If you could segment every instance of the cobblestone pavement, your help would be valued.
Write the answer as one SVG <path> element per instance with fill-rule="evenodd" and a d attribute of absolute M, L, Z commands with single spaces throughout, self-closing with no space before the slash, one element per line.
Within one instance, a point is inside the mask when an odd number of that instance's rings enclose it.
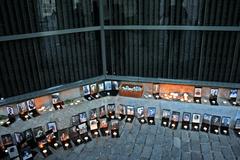
<path fill-rule="evenodd" d="M 140 124 L 137 119 L 134 119 L 133 123 L 125 123 L 124 120 L 120 122 L 120 126 L 121 138 L 101 137 L 94 139 L 90 142 L 68 150 L 59 149 L 57 150 L 52 149 L 53 154 L 46 159 L 51 160 L 62 160 L 66 159 L 71 160 L 83 159 L 90 160 L 128 160 L 145 160 L 149 159 L 153 160 L 168 159 L 172 159 L 176 160 L 181 159 L 186 160 L 191 159 L 196 160 L 201 159 L 205 159 L 209 160 L 213 159 L 217 160 L 226 159 L 232 160 L 236 159 L 240 159 L 240 138 L 236 137 L 232 130 L 231 131 L 230 136 L 217 135 L 209 133 L 189 131 L 182 130 L 179 125 L 177 130 L 162 127 L 159 120 L 156 120 L 156 125 Z M 35 159 L 44 159 L 39 153 Z"/>

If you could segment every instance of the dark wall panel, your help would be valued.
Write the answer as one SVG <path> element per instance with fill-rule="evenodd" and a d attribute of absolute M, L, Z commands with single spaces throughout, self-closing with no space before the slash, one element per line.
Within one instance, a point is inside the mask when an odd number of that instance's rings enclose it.
<path fill-rule="evenodd" d="M 240 33 L 238 32 L 226 32 L 182 31 L 107 31 L 106 34 L 108 74 L 127 76 L 153 77 L 174 79 L 197 80 L 227 82 L 233 82 L 237 83 L 240 81 L 239 72 L 240 68 L 239 67 L 240 55 L 239 57 Z"/>
<path fill-rule="evenodd" d="M 101 55 L 99 43 L 99 32 L 87 32 L 85 33 L 80 33 L 65 35 L 22 40 L 5 42 L 0 42 L 0 55 L 1 61 L 0 74 L 0 97 L 7 97 L 34 91 L 51 87 L 58 85 L 77 81 L 95 76 L 102 75 L 102 64 L 99 60 L 101 59 Z"/>

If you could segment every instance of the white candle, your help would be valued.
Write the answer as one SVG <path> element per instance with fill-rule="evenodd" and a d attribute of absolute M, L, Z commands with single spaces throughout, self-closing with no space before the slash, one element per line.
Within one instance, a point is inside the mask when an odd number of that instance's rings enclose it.
<path fill-rule="evenodd" d="M 121 120 L 121 116 L 119 116 L 118 119 Z"/>
<path fill-rule="evenodd" d="M 80 100 L 75 101 L 78 103 L 80 103 Z"/>
<path fill-rule="evenodd" d="M 108 91 L 107 93 L 108 97 L 110 94 Z"/>
<path fill-rule="evenodd" d="M 175 127 L 175 124 L 172 124 L 172 127 Z"/>
<path fill-rule="evenodd" d="M 204 99 L 204 102 L 207 103 L 207 100 Z"/>
<path fill-rule="evenodd" d="M 88 137 L 84 137 L 85 140 L 88 140 Z"/>
<path fill-rule="evenodd" d="M 131 118 L 127 118 L 128 121 L 131 121 Z"/>
<path fill-rule="evenodd" d="M 95 135 L 98 135 L 98 132 L 94 132 Z"/>
<path fill-rule="evenodd" d="M 45 149 L 44 148 L 43 153 L 47 153 L 47 150 Z"/>
<path fill-rule="evenodd" d="M 200 102 L 197 98 L 196 102 L 199 103 Z"/>
<path fill-rule="evenodd" d="M 108 134 L 109 132 L 110 131 L 106 130 L 105 133 Z"/>
<path fill-rule="evenodd" d="M 153 120 L 150 120 L 150 123 L 153 123 Z"/>
<path fill-rule="evenodd" d="M 218 133 L 219 132 L 218 129 L 213 130 L 216 132 L 214 133 Z"/>
<path fill-rule="evenodd" d="M 144 119 L 141 119 L 141 122 L 144 123 Z"/>
<path fill-rule="evenodd" d="M 228 102 L 224 101 L 222 102 L 225 104 Z"/>
<path fill-rule="evenodd" d="M 6 153 L 9 151 L 6 149 L 5 152 Z"/>
<path fill-rule="evenodd" d="M 224 134 L 227 134 L 227 130 L 223 130 Z"/>
<path fill-rule="evenodd" d="M 58 145 L 58 143 L 54 143 L 54 146 L 57 147 Z"/>
<path fill-rule="evenodd" d="M 81 141 L 81 139 L 77 139 L 77 142 L 80 143 Z"/>
<path fill-rule="evenodd" d="M 10 124 L 10 121 L 5 122 L 8 124 Z"/>
<path fill-rule="evenodd" d="M 163 122 L 163 123 L 166 127 L 167 122 Z"/>
<path fill-rule="evenodd" d="M 117 136 L 117 132 L 113 132 L 113 135 L 116 136 Z"/>
<path fill-rule="evenodd" d="M 198 129 L 198 126 L 194 126 L 195 129 Z"/>
<path fill-rule="evenodd" d="M 184 125 L 184 128 L 187 129 L 188 128 L 187 125 Z"/>
<path fill-rule="evenodd" d="M 111 119 L 114 119 L 114 116 L 111 116 Z"/>
<path fill-rule="evenodd" d="M 207 127 L 202 128 L 206 131 L 207 129 Z"/>
<path fill-rule="evenodd" d="M 69 145 L 69 143 L 65 143 L 65 147 L 68 147 Z"/>

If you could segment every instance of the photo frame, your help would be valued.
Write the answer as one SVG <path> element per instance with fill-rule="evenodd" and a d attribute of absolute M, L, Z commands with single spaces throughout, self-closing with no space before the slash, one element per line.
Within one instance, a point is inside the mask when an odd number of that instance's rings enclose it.
<path fill-rule="evenodd" d="M 97 109 L 95 108 L 90 110 L 89 111 L 89 118 L 90 120 L 98 118 L 97 117 Z"/>
<path fill-rule="evenodd" d="M 14 137 L 17 144 L 20 144 L 24 142 L 25 141 L 24 134 L 20 132 L 14 132 Z"/>
<path fill-rule="evenodd" d="M 195 113 L 193 113 L 192 116 L 192 130 L 195 131 L 199 131 L 199 128 L 201 120 L 201 114 Z"/>
<path fill-rule="evenodd" d="M 93 138 L 99 137 L 100 135 L 98 131 L 98 120 L 94 119 L 89 121 L 90 126 L 90 130 Z"/>
<path fill-rule="evenodd" d="M 198 87 L 196 87 L 194 91 L 194 97 L 196 97 L 201 98 L 202 96 L 202 88 Z"/>
<path fill-rule="evenodd" d="M 75 126 L 79 125 L 80 121 L 80 119 L 79 115 L 75 115 L 71 117 L 71 122 L 73 126 Z"/>
<path fill-rule="evenodd" d="M 57 124 L 54 120 L 53 122 L 48 122 L 47 125 L 47 129 L 50 130 L 51 130 L 55 133 L 59 132 L 58 131 Z"/>
<path fill-rule="evenodd" d="M 15 113 L 13 107 L 9 106 L 6 107 L 7 111 L 7 114 L 10 116 L 15 116 Z"/>
<path fill-rule="evenodd" d="M 31 100 L 26 101 L 27 105 L 29 111 L 35 110 L 36 108 L 34 99 L 29 99 Z"/>
<path fill-rule="evenodd" d="M 78 125 L 80 135 L 82 135 L 88 133 L 88 127 L 86 123 L 81 123 L 83 124 Z"/>
<path fill-rule="evenodd" d="M 236 119 L 234 127 L 234 130 L 237 136 L 240 137 L 240 119 Z"/>
<path fill-rule="evenodd" d="M 238 91 L 237 89 L 231 89 L 230 92 L 229 97 L 230 99 L 233 98 L 235 99 L 236 97 L 237 99 Z"/>
<path fill-rule="evenodd" d="M 80 123 L 85 123 L 87 120 L 87 113 L 85 112 L 81 112 L 83 113 L 79 113 L 79 117 Z"/>
<path fill-rule="evenodd" d="M 187 130 L 189 130 L 190 126 L 188 125 L 190 125 L 191 117 L 191 113 L 187 112 L 184 112 L 182 118 L 182 129 Z"/>
<path fill-rule="evenodd" d="M 90 90 L 90 86 L 89 85 L 85 85 L 84 87 L 83 85 L 83 95 L 86 96 L 91 94 Z"/>
<path fill-rule="evenodd" d="M 72 148 L 72 146 L 70 140 L 69 131 L 66 127 L 65 129 L 59 130 L 58 134 L 59 132 L 59 138 L 63 146 L 64 150 L 66 150 L 70 148 Z"/>
<path fill-rule="evenodd" d="M 171 115 L 171 111 L 167 109 L 163 109 L 162 115 L 162 119 L 161 124 L 162 126 L 167 127 L 169 124 L 170 117 Z"/>
<path fill-rule="evenodd" d="M 109 91 L 112 90 L 112 82 L 110 81 L 105 81 L 104 84 L 105 91 Z"/>
<path fill-rule="evenodd" d="M 37 145 L 35 141 L 33 132 L 31 128 L 29 129 L 28 129 L 23 132 L 24 136 L 25 140 L 26 139 L 28 146 L 32 147 L 30 148 L 35 148 Z"/>
<path fill-rule="evenodd" d="M 103 92 L 105 90 L 104 87 L 104 83 L 99 83 L 98 86 L 98 92 Z"/>
<path fill-rule="evenodd" d="M 52 154 L 51 150 L 49 149 L 48 144 L 46 139 L 40 139 L 37 143 L 40 151 L 45 158 Z"/>
<path fill-rule="evenodd" d="M 28 112 L 28 110 L 26 102 L 20 102 L 22 103 L 18 103 L 17 106 L 18 111 L 20 114 L 24 114 L 24 113 Z"/>
<path fill-rule="evenodd" d="M 144 118 L 145 114 L 144 116 L 144 106 L 138 106 L 140 107 L 136 107 L 136 116 L 138 119 L 143 118 Z"/>
<path fill-rule="evenodd" d="M 156 107 L 148 107 L 148 117 L 155 117 L 156 113 Z"/>
<path fill-rule="evenodd" d="M 33 129 L 33 131 L 34 135 L 37 140 L 43 138 L 41 137 L 45 137 L 45 133 L 44 130 L 42 126 L 40 126 Z"/>
<path fill-rule="evenodd" d="M 104 104 L 103 106 L 99 107 L 99 118 L 103 118 L 106 117 L 106 108 Z"/>
<path fill-rule="evenodd" d="M 16 145 L 12 145 L 12 146 L 7 147 L 9 158 L 11 159 L 19 157 L 19 153 Z"/>
<path fill-rule="evenodd" d="M 119 90 L 119 85 L 118 81 L 112 81 L 112 90 Z"/>
<path fill-rule="evenodd" d="M 134 106 L 127 105 L 126 108 L 127 115 L 126 122 L 130 123 L 134 122 L 133 121 L 135 113 L 134 110 Z"/>
<path fill-rule="evenodd" d="M 45 131 L 47 132 L 45 133 L 48 144 L 55 149 L 57 149 L 61 146 L 60 145 L 57 141 L 57 139 L 55 133 L 54 134 L 53 130 L 47 130 L 49 131 Z"/>
<path fill-rule="evenodd" d="M 210 131 L 209 130 L 209 129 L 211 122 L 212 115 L 205 113 L 203 116 L 202 124 L 201 127 L 201 131 L 206 132 Z"/>
<path fill-rule="evenodd" d="M 13 145 L 13 139 L 11 135 L 12 134 L 6 134 L 1 136 L 2 140 L 2 142 L 5 148 L 6 148 Z"/>
<path fill-rule="evenodd" d="M 28 146 L 27 146 L 23 148 L 21 152 L 21 156 L 23 160 L 29 160 L 33 159 L 33 156 L 31 148 Z"/>
<path fill-rule="evenodd" d="M 81 144 L 82 142 L 83 144 L 83 141 L 80 136 L 78 127 L 77 126 L 73 126 L 69 128 L 69 134 L 70 138 L 75 145 L 77 146 Z"/>
<path fill-rule="evenodd" d="M 101 118 L 103 119 L 99 119 L 100 126 L 99 124 L 100 128 L 99 126 L 102 136 L 106 136 L 110 134 L 109 130 L 108 129 L 108 125 L 107 118 Z"/>
<path fill-rule="evenodd" d="M 231 118 L 232 117 L 227 117 L 223 116 L 222 118 L 220 132 L 222 133 L 220 134 L 229 135 L 229 129 Z"/>
<path fill-rule="evenodd" d="M 114 119 L 115 117 L 115 104 L 109 104 L 107 105 L 108 117 L 110 119 Z"/>
<path fill-rule="evenodd" d="M 221 117 L 219 116 L 213 115 L 211 119 L 211 127 L 210 132 L 215 134 L 219 134 L 219 128 L 221 124 Z"/>
<path fill-rule="evenodd" d="M 125 118 L 126 112 L 126 106 L 122 104 L 119 104 L 116 108 L 116 113 L 117 117 L 119 120 L 123 120 Z"/>
<path fill-rule="evenodd" d="M 90 92 L 92 95 L 97 93 L 97 84 L 95 83 L 93 84 L 91 84 L 90 87 Z"/>
<path fill-rule="evenodd" d="M 58 103 L 60 100 L 60 94 L 59 93 L 56 93 L 52 94 L 52 103 L 53 105 Z"/>
<path fill-rule="evenodd" d="M 119 121 L 117 120 L 112 120 L 111 123 L 111 134 L 112 138 L 116 138 L 120 137 L 119 130 Z"/>
<path fill-rule="evenodd" d="M 170 128 L 175 129 L 177 129 L 180 117 L 180 112 L 173 111 L 172 114 L 171 119 L 171 123 Z"/>

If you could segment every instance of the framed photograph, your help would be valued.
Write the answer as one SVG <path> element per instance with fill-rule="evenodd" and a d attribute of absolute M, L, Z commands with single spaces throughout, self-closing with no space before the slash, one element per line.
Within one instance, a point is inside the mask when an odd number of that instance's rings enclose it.
<path fill-rule="evenodd" d="M 87 121 L 87 113 L 85 112 L 83 112 L 79 114 L 80 123 L 83 123 Z"/>
<path fill-rule="evenodd" d="M 106 109 L 104 104 L 103 106 L 99 107 L 99 117 L 101 118 L 106 116 Z"/>
<path fill-rule="evenodd" d="M 104 91 L 104 83 L 99 83 L 98 86 L 98 92 L 100 92 Z"/>
<path fill-rule="evenodd" d="M 97 130 L 98 128 L 98 122 L 95 118 L 94 120 L 91 120 L 89 121 L 90 125 L 90 130 Z"/>
<path fill-rule="evenodd" d="M 193 113 L 192 118 L 192 123 L 200 123 L 201 121 L 201 115 L 196 113 Z"/>
<path fill-rule="evenodd" d="M 210 96 L 215 97 L 217 97 L 218 93 L 218 89 L 211 89 L 210 92 Z"/>
<path fill-rule="evenodd" d="M 60 94 L 59 93 L 56 93 L 52 94 L 52 104 L 55 104 L 59 102 L 60 100 Z"/>
<path fill-rule="evenodd" d="M 172 114 L 171 121 L 175 122 L 179 122 L 180 112 L 173 111 Z"/>
<path fill-rule="evenodd" d="M 85 85 L 84 87 L 83 85 L 83 92 L 84 96 L 89 95 L 90 95 L 90 86 L 89 85 Z"/>
<path fill-rule="evenodd" d="M 219 116 L 214 116 L 216 115 L 212 116 L 211 120 L 211 124 L 215 126 L 220 126 L 221 122 L 221 117 Z"/>
<path fill-rule="evenodd" d="M 100 128 L 108 128 L 107 118 L 102 118 L 104 119 L 99 119 L 100 124 Z"/>
<path fill-rule="evenodd" d="M 19 144 L 23 142 L 24 140 L 24 134 L 20 132 L 14 132 L 14 136 L 17 144 Z"/>
<path fill-rule="evenodd" d="M 194 97 L 201 97 L 202 95 L 202 88 L 195 88 L 194 93 Z"/>
<path fill-rule="evenodd" d="M 117 120 L 112 120 L 111 123 L 111 128 L 112 130 L 116 130 L 119 129 L 119 121 Z"/>
<path fill-rule="evenodd" d="M 97 109 L 95 107 L 93 110 L 92 108 L 89 112 L 89 118 L 92 119 L 96 119 L 97 117 Z"/>
<path fill-rule="evenodd" d="M 78 124 L 79 132 L 81 135 L 87 133 L 88 132 L 87 128 L 87 124 L 85 123 L 83 123 L 79 125 Z"/>
<path fill-rule="evenodd" d="M 115 104 L 108 104 L 107 107 L 108 112 L 108 116 L 114 116 L 115 112 Z"/>
<path fill-rule="evenodd" d="M 48 130 L 51 130 L 55 133 L 59 132 L 58 131 L 57 125 L 56 122 L 48 122 L 47 125 Z"/>
<path fill-rule="evenodd" d="M 116 109 L 117 114 L 120 115 L 126 115 L 126 106 L 122 104 L 119 104 Z"/>
<path fill-rule="evenodd" d="M 23 132 L 23 133 L 26 140 L 29 141 L 34 139 L 34 137 L 32 129 L 31 128 L 26 130 Z"/>
<path fill-rule="evenodd" d="M 3 135 L 1 136 L 3 145 L 6 147 L 13 145 L 13 139 L 11 135 L 12 134 L 5 134 L 7 135 Z"/>
<path fill-rule="evenodd" d="M 222 117 L 221 126 L 225 127 L 229 127 L 230 125 L 231 118 L 229 117 Z"/>
<path fill-rule="evenodd" d="M 159 84 L 153 84 L 153 93 L 155 94 L 159 93 L 160 89 L 160 88 Z"/>
<path fill-rule="evenodd" d="M 14 146 L 10 146 L 6 149 L 8 150 L 9 158 L 11 159 L 15 158 L 19 156 L 19 153 L 16 145 L 12 145 Z"/>
<path fill-rule="evenodd" d="M 7 106 L 7 112 L 9 116 L 14 116 L 15 115 L 13 107 L 9 106 Z"/>
<path fill-rule="evenodd" d="M 21 152 L 21 155 L 23 160 L 29 160 L 33 158 L 32 152 L 30 147 L 28 146 L 26 146 L 26 148 L 25 146 Z"/>
<path fill-rule="evenodd" d="M 148 107 L 148 117 L 155 117 L 156 112 L 156 108 L 154 107 Z"/>
<path fill-rule="evenodd" d="M 170 110 L 163 109 L 162 116 L 164 118 L 170 118 L 171 115 Z"/>
<path fill-rule="evenodd" d="M 74 115 L 73 117 L 72 115 L 71 121 L 73 126 L 75 126 L 79 125 L 80 120 L 79 115 Z"/>
<path fill-rule="evenodd" d="M 203 123 L 208 124 L 212 123 L 211 122 L 211 119 L 212 115 L 208 114 L 205 113 L 203 116 Z"/>
<path fill-rule="evenodd" d="M 28 112 L 28 108 L 27 107 L 26 102 L 22 102 L 22 103 L 17 104 L 17 108 L 20 114 L 24 114 L 24 113 Z"/>
<path fill-rule="evenodd" d="M 37 137 L 37 139 L 42 137 L 45 136 L 45 133 L 42 126 L 40 126 L 35 128 L 34 127 L 33 132 L 35 136 L 36 139 Z"/>
<path fill-rule="evenodd" d="M 191 114 L 192 113 L 184 112 L 183 115 L 183 122 L 190 122 Z"/>
<path fill-rule="evenodd" d="M 73 126 L 69 128 L 69 134 L 71 139 L 73 139 L 75 137 L 79 137 L 79 130 L 77 126 Z"/>
<path fill-rule="evenodd" d="M 97 93 L 97 84 L 91 84 L 90 86 L 90 90 L 91 94 L 93 94 Z"/>
<path fill-rule="evenodd" d="M 119 90 L 119 85 L 118 81 L 112 81 L 112 90 Z"/>
<path fill-rule="evenodd" d="M 136 109 L 136 116 L 137 118 L 141 118 L 144 117 L 144 107 L 142 106 L 138 107 Z"/>
<path fill-rule="evenodd" d="M 68 129 L 61 129 L 63 130 L 59 130 L 59 137 L 61 142 L 64 142 L 70 139 Z"/>
<path fill-rule="evenodd" d="M 134 116 L 134 107 L 132 106 L 127 106 L 127 115 Z"/>
<path fill-rule="evenodd" d="M 232 89 L 231 88 L 229 97 L 232 98 L 237 98 L 237 96 L 238 90 L 236 89 Z"/>
<path fill-rule="evenodd" d="M 36 109 L 34 99 L 30 99 L 32 100 L 29 100 L 25 103 L 27 103 L 28 110 L 31 111 L 35 109 Z"/>
<path fill-rule="evenodd" d="M 104 83 L 104 87 L 106 91 L 108 91 L 112 90 L 112 82 L 110 81 L 105 81 Z"/>

